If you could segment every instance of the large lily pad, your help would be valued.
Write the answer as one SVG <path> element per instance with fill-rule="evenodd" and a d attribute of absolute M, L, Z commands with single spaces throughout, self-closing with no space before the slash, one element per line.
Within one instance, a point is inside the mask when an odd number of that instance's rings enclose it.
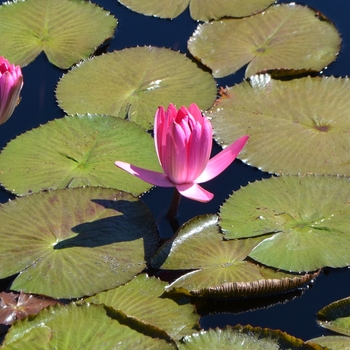
<path fill-rule="evenodd" d="M 259 243 L 261 239 L 252 239 L 232 241 L 223 241 L 223 236 L 219 231 L 217 215 L 208 215 L 201 217 L 196 217 L 181 227 L 176 238 L 167 242 L 162 246 L 153 259 L 153 263 L 157 263 L 167 256 L 160 268 L 168 270 L 196 270 L 185 274 L 166 287 L 165 290 L 172 293 L 179 293 L 191 296 L 204 297 L 235 297 L 264 294 L 290 289 L 309 281 L 315 276 L 309 275 L 297 276 L 258 266 L 244 260 L 253 248 Z"/>
<path fill-rule="evenodd" d="M 145 274 L 141 274 L 125 285 L 109 291 L 100 293 L 85 300 L 96 304 L 103 304 L 111 307 L 117 310 L 120 310 L 128 316 L 140 320 L 145 323 L 155 326 L 166 331 L 173 339 L 179 339 L 192 333 L 194 328 L 198 328 L 199 315 L 194 312 L 194 308 L 186 298 L 182 298 L 177 301 L 169 298 L 163 297 L 164 291 L 164 287 L 168 284 L 153 277 L 149 277 Z"/>
<path fill-rule="evenodd" d="M 245 75 L 248 77 L 259 72 L 274 69 L 282 69 L 303 70 L 307 69 L 319 71 L 334 60 L 340 49 L 340 37 L 333 24 L 326 21 L 309 8 L 292 3 L 273 6 L 261 13 L 254 16 L 240 19 L 225 19 L 199 25 L 188 42 L 188 48 L 192 55 L 197 58 L 204 64 L 212 69 L 214 77 L 223 77 L 235 72 L 248 63 Z"/>
<path fill-rule="evenodd" d="M 51 307 L 42 311 L 39 315 L 19 321 L 12 327 L 6 336 L 2 349 L 15 350 L 21 349 L 32 350 L 43 349 L 58 349 L 62 350 L 81 349 L 114 349 L 118 348 L 129 349 L 176 349 L 175 343 L 167 342 L 167 341 L 156 337 L 162 334 L 152 329 L 154 337 L 146 336 L 149 331 L 149 327 L 144 327 L 140 331 L 132 329 L 125 323 L 107 316 L 105 308 L 101 305 L 89 305 L 88 303 L 78 306 L 72 303 L 70 305 Z"/>
<path fill-rule="evenodd" d="M 171 102 L 179 107 L 196 103 L 201 109 L 205 110 L 212 106 L 216 97 L 216 83 L 210 74 L 198 68 L 197 65 L 180 53 L 164 48 L 158 48 L 149 46 L 124 49 L 93 58 L 82 63 L 65 75 L 58 84 L 56 94 L 59 105 L 69 114 L 96 113 L 126 118 L 148 129 L 152 128 L 155 113 L 159 105 L 168 106 Z"/>
<path fill-rule="evenodd" d="M 273 330 L 265 328 L 238 325 L 234 327 L 227 327 L 224 329 L 211 329 L 185 337 L 179 347 L 180 350 L 216 349 L 228 350 L 232 349 L 239 350 L 250 349 L 259 350 L 263 350 L 267 349 L 272 350 L 280 350 L 287 349 L 292 350 L 296 349 L 301 350 L 320 350 L 324 348 L 316 344 L 306 344 L 300 339 L 296 338 L 278 330 Z"/>
<path fill-rule="evenodd" d="M 349 78 L 313 78 L 309 77 L 288 81 L 273 80 L 269 75 L 258 75 L 251 78 L 250 83 L 246 81 L 231 88 L 227 88 L 221 98 L 208 114 L 212 119 L 215 137 L 219 143 L 226 146 L 242 135 L 246 134 L 250 135 L 249 141 L 240 153 L 239 158 L 248 163 L 265 171 L 288 174 L 309 173 L 350 175 L 350 145 L 349 141 L 350 125 L 349 111 L 350 107 L 350 100 L 349 96 L 350 82 Z"/>
<path fill-rule="evenodd" d="M 27 0 L 23 1 L 5 2 L 0 8 L 0 55 L 4 56 L 11 61 L 22 66 L 27 65 L 37 57 L 41 51 L 45 52 L 50 62 L 61 68 L 67 68 L 83 59 L 88 57 L 104 40 L 113 36 L 117 21 L 113 16 L 96 5 L 86 1 L 76 0 Z"/>
<path fill-rule="evenodd" d="M 153 254 L 158 242 L 157 230 L 150 212 L 143 203 L 129 194 L 111 189 L 97 188 L 79 188 L 44 192 L 20 198 L 0 206 L 0 279 L 20 272 L 12 284 L 11 289 L 60 298 L 70 298 L 93 294 L 126 283 L 145 268 L 145 261 Z"/>
<path fill-rule="evenodd" d="M 225 239 L 232 239 L 254 237 L 259 237 L 263 240 L 248 255 L 261 263 L 281 269 L 298 272 L 316 270 L 325 266 L 336 267 L 350 266 L 350 252 L 348 248 L 350 243 L 350 180 L 344 177 L 334 176 L 320 176 L 306 175 L 304 176 L 286 176 L 276 177 L 252 183 L 233 194 L 222 206 L 220 214 L 221 219 L 220 225 L 225 233 Z"/>
<path fill-rule="evenodd" d="M 31 192 L 36 192 L 42 189 L 57 189 L 69 187 L 94 186 L 110 187 L 120 189 L 135 194 L 139 194 L 149 189 L 151 185 L 132 176 L 117 168 L 113 163 L 117 160 L 125 161 L 159 171 L 160 167 L 156 154 L 152 137 L 135 124 L 113 117 L 84 115 L 69 117 L 55 120 L 19 136 L 8 144 L 0 155 L 0 181 L 5 188 L 14 193 L 21 195 Z"/>
<path fill-rule="evenodd" d="M 150 0 L 117 0 L 121 3 L 133 11 L 150 16 L 155 16 L 163 18 L 174 18 L 181 14 L 187 7 L 190 3 L 190 9 L 191 17 L 196 20 L 205 21 L 212 19 L 217 19 L 223 17 L 241 17 L 248 16 L 263 10 L 274 2 L 273 0 L 252 0 L 248 1 L 244 0 L 232 0 L 230 1 L 220 0 Z"/>

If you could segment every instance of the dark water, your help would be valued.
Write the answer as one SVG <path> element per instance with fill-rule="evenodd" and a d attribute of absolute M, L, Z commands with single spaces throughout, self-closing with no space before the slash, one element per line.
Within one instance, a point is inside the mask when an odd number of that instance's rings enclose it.
<path fill-rule="evenodd" d="M 293 294 L 281 295 L 278 305 L 257 311 L 203 316 L 201 323 L 203 328 L 241 324 L 247 324 L 281 330 L 305 340 L 328 333 L 316 325 L 315 318 L 317 311 L 331 302 L 350 295 L 350 275 L 348 269 L 328 269 L 326 274 L 322 273 L 311 287 L 302 293 L 297 291 Z M 4 147 L 9 140 L 26 131 L 45 123 L 49 120 L 62 117 L 64 113 L 56 105 L 54 92 L 57 82 L 65 71 L 56 68 L 48 62 L 42 53 L 35 61 L 23 69 L 24 83 L 21 102 L 11 119 L 0 127 L 0 148 Z M 172 21 L 145 16 L 132 12 L 121 5 L 115 0 L 93 1 L 111 12 L 119 21 L 114 39 L 108 42 L 108 52 L 128 47 L 149 45 L 172 48 L 187 53 L 187 41 L 198 24 L 190 18 L 188 10 Z M 217 213 L 221 204 L 231 192 L 252 181 L 269 175 L 236 160 L 224 173 L 203 186 L 215 194 L 214 199 L 206 205 L 182 198 L 180 208 L 179 223 L 182 224 L 194 216 L 206 213 Z M 297 3 L 310 6 L 321 12 L 333 22 L 342 35 L 342 49 L 337 60 L 324 70 L 324 75 L 345 76 L 350 74 L 350 27 L 349 23 L 350 5 L 349 0 L 304 0 Z M 156 188 L 142 198 L 153 211 L 163 237 L 171 235 L 171 229 L 167 222 L 160 219 L 172 196 L 172 189 Z M 244 68 L 234 75 L 217 81 L 220 86 L 231 86 L 242 81 L 244 74 Z M 242 308 L 253 308 L 256 304 L 256 299 L 247 301 L 236 301 L 224 306 L 224 310 Z M 6 202 L 10 196 L 4 191 L 0 189 L 0 202 Z M 260 306 L 269 304 L 269 299 L 260 299 Z M 214 145 L 213 154 L 219 153 L 220 147 Z"/>

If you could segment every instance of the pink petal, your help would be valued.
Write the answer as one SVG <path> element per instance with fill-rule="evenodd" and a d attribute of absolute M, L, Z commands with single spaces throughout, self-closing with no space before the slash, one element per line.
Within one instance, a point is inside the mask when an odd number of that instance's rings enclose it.
<path fill-rule="evenodd" d="M 202 117 L 203 119 L 201 111 L 198 106 L 194 103 L 192 104 L 188 107 L 188 110 L 193 117 L 198 121 L 201 121 Z"/>
<path fill-rule="evenodd" d="M 188 115 L 188 111 L 186 107 L 184 106 L 182 106 L 177 112 L 177 114 L 175 120 L 176 123 L 180 123 L 182 119 Z"/>
<path fill-rule="evenodd" d="M 186 164 L 187 155 L 186 150 L 186 134 L 179 124 L 174 123 L 169 127 L 169 131 L 167 135 L 166 145 L 163 152 L 161 161 L 162 166 L 165 173 L 171 182 L 175 184 L 185 182 L 187 173 Z"/>
<path fill-rule="evenodd" d="M 210 159 L 206 167 L 203 172 L 195 181 L 196 183 L 200 183 L 208 181 L 214 178 L 222 172 L 232 163 L 244 146 L 248 140 L 249 136 L 243 136 L 227 147 L 222 151 L 214 157 Z"/>
<path fill-rule="evenodd" d="M 154 171 L 141 168 L 138 167 L 125 162 L 117 161 L 115 163 L 116 166 L 141 179 L 144 181 L 157 186 L 164 187 L 173 187 L 175 186 L 168 178 L 165 174 Z"/>
<path fill-rule="evenodd" d="M 206 167 L 207 163 L 208 163 L 212 147 L 212 130 L 211 123 L 205 118 L 201 117 L 202 119 L 202 124 L 196 122 L 194 127 L 192 131 L 191 137 L 188 144 L 188 158 L 187 171 L 188 173 L 186 182 L 194 182 L 202 173 Z"/>
<path fill-rule="evenodd" d="M 188 116 L 185 116 L 180 122 L 178 125 L 181 127 L 185 136 L 184 140 L 187 145 L 189 139 L 191 135 L 192 130 L 189 124 L 189 120 Z"/>
<path fill-rule="evenodd" d="M 154 136 L 155 146 L 158 157 L 160 164 L 161 164 L 160 158 L 160 154 L 162 147 L 161 148 L 162 144 L 164 130 L 163 126 L 164 126 L 165 113 L 164 109 L 161 105 L 160 108 L 159 106 L 155 115 L 154 128 Z"/>
<path fill-rule="evenodd" d="M 154 129 L 154 138 L 155 142 L 156 150 L 160 164 L 163 166 L 162 160 L 164 159 L 166 150 L 166 141 L 170 126 L 173 124 L 177 114 L 177 110 L 174 105 L 170 104 L 166 112 L 165 112 L 163 107 L 161 105 L 158 109 L 155 116 Z"/>
<path fill-rule="evenodd" d="M 191 184 L 186 184 L 176 185 L 176 187 L 180 194 L 187 198 L 201 202 L 209 202 L 214 196 L 213 194 L 207 191 L 199 185 L 195 183 Z"/>

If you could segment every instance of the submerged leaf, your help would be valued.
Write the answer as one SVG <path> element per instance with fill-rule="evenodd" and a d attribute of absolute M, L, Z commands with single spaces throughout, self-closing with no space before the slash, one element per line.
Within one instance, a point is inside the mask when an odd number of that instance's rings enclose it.
<path fill-rule="evenodd" d="M 183 105 L 187 106 L 195 102 L 202 110 L 206 110 L 214 103 L 216 96 L 216 83 L 210 74 L 198 68 L 196 64 L 182 54 L 168 49 L 149 46 L 124 49 L 93 58 L 82 63 L 65 75 L 58 84 L 56 94 L 59 105 L 69 114 L 98 113 L 128 119 L 150 130 L 153 126 L 155 112 L 160 105 L 167 107 L 171 102 L 179 108 Z"/>
<path fill-rule="evenodd" d="M 93 294 L 126 283 L 145 268 L 145 261 L 150 258 L 158 244 L 157 230 L 149 210 L 141 201 L 129 194 L 111 189 L 97 188 L 79 188 L 44 192 L 16 199 L 0 206 L 0 279 L 20 272 L 10 287 L 14 290 L 21 290 L 32 293 L 52 296 L 56 298 L 70 298 Z"/>
<path fill-rule="evenodd" d="M 232 239 L 254 237 L 258 237 L 262 240 L 248 255 L 262 264 L 289 271 L 299 272 L 316 270 L 325 266 L 340 267 L 350 265 L 350 252 L 348 248 L 350 241 L 350 187 L 350 180 L 344 177 L 332 176 L 286 176 L 276 177 L 252 183 L 234 193 L 222 206 L 220 214 L 221 219 L 220 225 L 225 234 L 225 239 Z"/>
<path fill-rule="evenodd" d="M 334 26 L 327 21 L 323 20 L 310 8 L 291 3 L 273 6 L 262 13 L 250 17 L 239 19 L 225 19 L 199 25 L 188 42 L 188 48 L 191 54 L 207 66 L 212 69 L 214 77 L 220 78 L 235 72 L 248 63 L 245 75 L 248 77 L 259 72 L 274 69 L 288 69 L 299 70 L 310 69 L 318 71 L 331 63 L 336 57 L 340 48 L 340 37 Z"/>
<path fill-rule="evenodd" d="M 314 173 L 319 174 L 350 175 L 350 145 L 349 141 L 350 127 L 350 120 L 349 116 L 350 104 L 349 92 L 350 86 L 350 79 L 329 77 L 315 78 L 308 77 L 289 81 L 280 81 L 271 79 L 270 75 L 257 75 L 242 83 L 226 89 L 220 100 L 206 115 L 211 118 L 216 141 L 223 145 L 227 146 L 241 135 L 248 134 L 250 138 L 247 144 L 240 153 L 239 158 L 245 162 L 262 170 L 275 173 L 294 174 Z"/>
<path fill-rule="evenodd" d="M 25 67 L 38 56 L 40 52 L 44 51 L 50 62 L 61 68 L 68 68 L 82 59 L 86 58 L 105 40 L 113 36 L 117 22 L 115 18 L 98 6 L 87 1 L 75 0 L 28 0 L 24 1 L 4 2 L 0 8 L 0 55 L 7 57 L 10 61 Z"/>

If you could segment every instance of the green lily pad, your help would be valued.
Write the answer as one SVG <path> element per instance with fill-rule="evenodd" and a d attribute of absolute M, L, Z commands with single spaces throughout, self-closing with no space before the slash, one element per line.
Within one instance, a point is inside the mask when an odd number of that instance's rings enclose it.
<path fill-rule="evenodd" d="M 153 277 L 149 277 L 145 274 L 141 274 L 125 285 L 112 290 L 100 293 L 85 300 L 85 302 L 91 302 L 97 304 L 103 304 L 111 307 L 124 313 L 129 317 L 141 320 L 145 323 L 155 326 L 166 331 L 173 339 L 179 339 L 192 333 L 194 329 L 198 327 L 199 316 L 194 311 L 194 306 L 189 303 L 188 299 L 182 298 L 176 301 L 172 299 L 163 297 L 164 291 L 164 287 L 168 284 Z"/>
<path fill-rule="evenodd" d="M 241 17 L 248 16 L 263 10 L 275 1 L 269 0 L 253 0 L 249 1 L 243 0 L 235 0 L 231 1 L 219 0 L 164 0 L 160 2 L 159 0 L 150 0 L 146 1 L 142 0 L 117 0 L 123 5 L 136 12 L 146 15 L 172 19 L 180 15 L 187 7 L 190 3 L 190 12 L 193 19 L 202 21 L 206 21 L 223 17 Z"/>
<path fill-rule="evenodd" d="M 27 0 L 23 1 L 5 2 L 0 7 L 0 54 L 16 64 L 26 66 L 38 56 L 43 50 L 51 63 L 61 68 L 68 68 L 82 59 L 87 58 L 102 43 L 107 39 L 113 36 L 118 21 L 106 11 L 96 5 L 86 1 L 76 0 Z"/>
<path fill-rule="evenodd" d="M 111 189 L 97 188 L 77 188 L 43 192 L 14 200 L 0 206 L 0 278 L 4 278 L 20 272 L 13 282 L 11 289 L 31 293 L 46 295 L 58 298 L 71 298 L 94 294 L 124 284 L 145 268 L 145 261 L 150 258 L 158 244 L 157 230 L 149 210 L 141 201 L 129 194 Z"/>
<path fill-rule="evenodd" d="M 337 350 L 343 350 L 350 349 L 350 337 L 342 336 L 321 336 L 323 337 L 319 337 L 311 339 L 307 341 L 308 344 L 315 343 L 326 348 L 326 349 Z"/>
<path fill-rule="evenodd" d="M 118 343 L 118 348 L 129 349 L 176 349 L 175 343 L 169 343 L 165 340 L 146 335 L 149 330 L 145 326 L 143 330 L 146 334 L 131 328 L 127 325 L 115 319 L 108 317 L 104 305 L 89 305 L 88 303 L 78 306 L 72 303 L 66 306 L 55 306 L 44 310 L 36 316 L 18 321 L 12 326 L 5 338 L 2 349 L 12 350 L 25 349 L 30 350 L 45 349 L 58 349 L 62 350 L 81 349 L 115 349 Z"/>
<path fill-rule="evenodd" d="M 199 25 L 188 42 L 188 48 L 192 55 L 198 59 L 205 65 L 212 69 L 214 77 L 220 78 L 235 72 L 248 63 L 245 75 L 248 77 L 265 70 L 282 69 L 303 70 L 308 69 L 318 71 L 331 63 L 336 57 L 340 48 L 340 36 L 333 24 L 326 21 L 309 8 L 292 3 L 272 6 L 262 13 L 253 16 L 240 19 L 225 19 Z"/>
<path fill-rule="evenodd" d="M 164 18 L 168 18 L 172 19 L 180 15 L 188 6 L 190 0 L 161 0 L 163 1 L 155 0 L 149 0 L 145 1 L 143 0 L 118 0 L 118 2 L 127 7 L 131 10 L 148 16 L 154 16 Z"/>
<path fill-rule="evenodd" d="M 325 307 L 319 311 L 317 315 L 318 319 L 317 321 L 320 326 L 333 331 L 341 334 L 345 334 L 347 336 L 324 336 L 312 339 L 308 341 L 315 343 L 333 350 L 342 350 L 350 348 L 350 297 L 336 301 L 330 304 Z"/>
<path fill-rule="evenodd" d="M 181 227 L 175 238 L 167 242 L 158 250 L 157 255 L 153 257 L 152 264 L 158 264 L 166 257 L 160 268 L 167 270 L 194 270 L 182 276 L 165 288 L 167 292 L 184 294 L 190 296 L 223 298 L 265 294 L 294 288 L 311 280 L 314 276 L 310 275 L 298 276 L 272 270 L 243 260 L 261 240 L 260 238 L 234 241 L 223 241 L 223 236 L 219 231 L 217 215 L 206 215 L 194 218 Z"/>
<path fill-rule="evenodd" d="M 149 189 L 151 185 L 134 177 L 119 169 L 113 164 L 117 160 L 126 161 L 152 170 L 161 171 L 155 151 L 154 142 L 151 136 L 138 126 L 122 119 L 113 117 L 84 115 L 86 116 L 73 116 L 55 120 L 19 136 L 8 144 L 0 155 L 0 182 L 8 190 L 18 195 L 22 195 L 31 192 L 37 192 L 43 189 L 58 189 L 70 187 L 93 186 L 112 187 L 135 194 L 139 194 Z"/>
<path fill-rule="evenodd" d="M 252 0 L 248 1 L 244 0 L 233 0 L 229 1 L 223 0 L 191 0 L 190 5 L 190 9 L 191 17 L 196 20 L 203 21 L 208 21 L 214 19 L 218 19 L 224 17 L 242 17 L 249 16 L 262 11 L 275 2 L 272 0 Z"/>
<path fill-rule="evenodd" d="M 179 350 L 217 349 L 228 350 L 232 349 L 239 350 L 247 349 L 262 350 L 268 349 L 271 350 L 280 350 L 287 349 L 292 350 L 296 349 L 301 350 L 320 350 L 324 348 L 316 344 L 306 344 L 300 339 L 296 338 L 278 330 L 273 330 L 265 328 L 238 325 L 234 327 L 227 327 L 224 329 L 210 329 L 207 331 L 202 331 L 186 337 L 183 340 L 179 345 Z"/>
<path fill-rule="evenodd" d="M 109 115 L 129 119 L 147 129 L 151 129 L 154 121 L 154 116 L 159 105 L 168 106 L 171 102 L 179 107 L 195 103 L 203 110 L 209 109 L 216 99 L 216 84 L 212 76 L 197 67 L 197 65 L 180 53 L 164 48 L 158 48 L 149 46 L 124 49 L 93 58 L 82 63 L 68 73 L 59 81 L 56 92 L 56 96 L 60 107 L 70 114 L 79 114 L 92 113 Z"/>
<path fill-rule="evenodd" d="M 221 220 L 220 225 L 227 239 L 258 237 L 263 240 L 249 253 L 250 257 L 263 264 L 284 270 L 298 272 L 316 270 L 325 266 L 336 267 L 350 266 L 350 252 L 348 248 L 350 243 L 350 182 L 348 178 L 336 176 L 322 176 L 306 175 L 304 176 L 286 176 L 276 177 L 252 183 L 236 192 L 222 205 L 220 213 Z"/>
<path fill-rule="evenodd" d="M 343 334 L 349 336 L 350 334 L 350 297 L 334 302 L 320 310 L 317 315 L 318 319 L 317 321 L 319 325 L 325 328 L 329 329 L 338 333 Z"/>
<path fill-rule="evenodd" d="M 350 175 L 350 145 L 349 141 L 350 125 L 349 113 L 350 107 L 350 100 L 347 95 L 350 88 L 350 78 L 319 77 L 315 78 L 310 77 L 286 81 L 280 81 L 271 79 L 270 75 L 258 75 L 245 82 L 223 91 L 220 99 L 207 115 L 211 118 L 216 141 L 226 146 L 242 135 L 246 134 L 250 135 L 249 141 L 240 153 L 239 158 L 245 162 L 267 172 L 290 174 L 303 174 L 308 173 L 340 175 Z"/>

